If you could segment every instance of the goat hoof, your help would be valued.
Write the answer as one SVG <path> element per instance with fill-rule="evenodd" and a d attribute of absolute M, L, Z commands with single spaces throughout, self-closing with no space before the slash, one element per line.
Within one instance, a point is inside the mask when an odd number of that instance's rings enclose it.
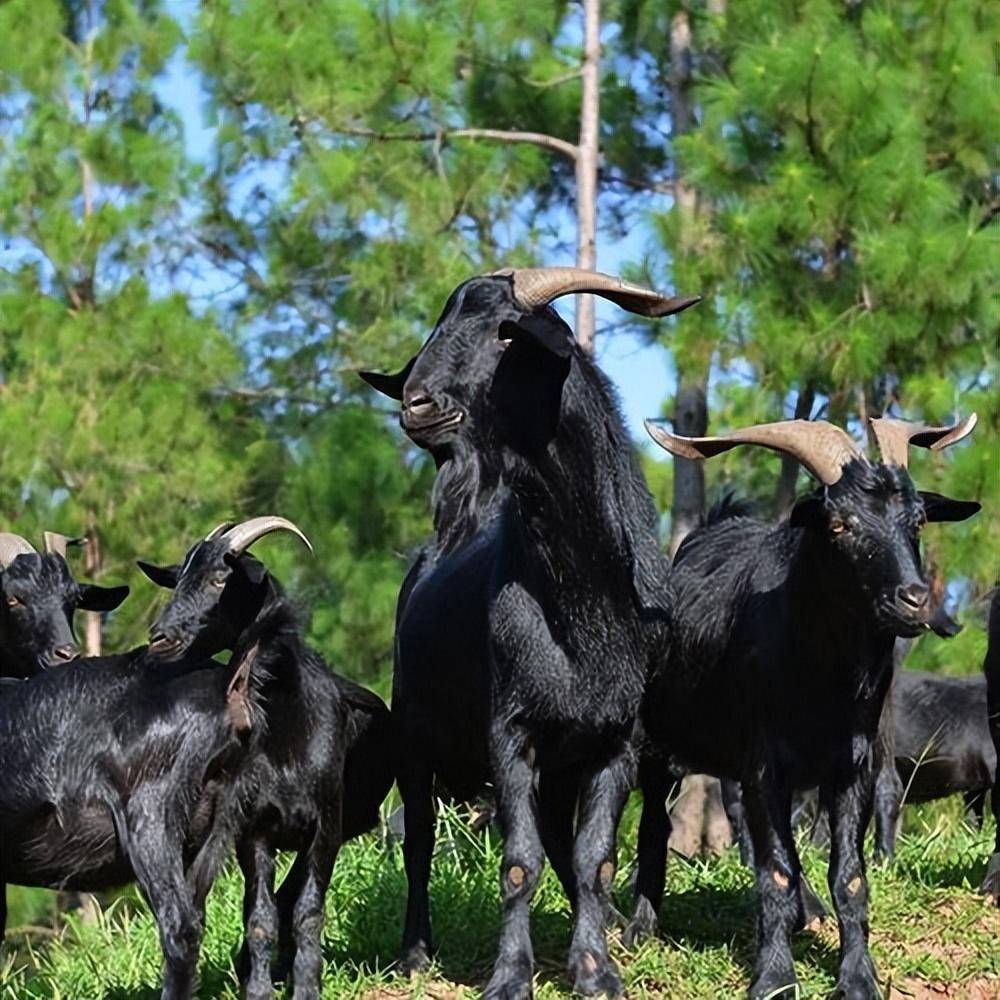
<path fill-rule="evenodd" d="M 798 996 L 798 986 L 795 974 L 792 968 L 780 971 L 770 970 L 766 973 L 754 978 L 748 993 L 749 1000 L 791 1000 Z"/>
<path fill-rule="evenodd" d="M 650 903 L 644 899 L 640 899 L 636 906 L 635 913 L 623 932 L 622 937 L 623 946 L 627 949 L 633 949 L 646 940 L 655 936 L 658 929 L 658 919 Z"/>
<path fill-rule="evenodd" d="M 425 972 L 430 968 L 431 960 L 428 946 L 422 941 L 413 946 L 404 949 L 399 958 L 397 964 L 398 971 L 403 975 L 410 976 Z"/>
<path fill-rule="evenodd" d="M 574 992 L 583 996 L 594 997 L 607 997 L 613 1000 L 623 996 L 622 982 L 614 965 L 608 958 L 600 958 L 590 951 L 586 951 L 577 959 L 570 962 L 570 970 L 574 975 Z"/>
<path fill-rule="evenodd" d="M 532 977 L 533 969 L 531 959 L 523 955 L 510 958 L 500 958 L 482 995 L 482 1000 L 529 1000 L 533 996 Z"/>
<path fill-rule="evenodd" d="M 851 968 L 842 969 L 838 979 L 837 987 L 831 996 L 831 1000 L 881 1000 L 882 993 L 878 985 L 874 967 L 870 958 L 866 957 Z"/>
<path fill-rule="evenodd" d="M 988 865 L 986 875 L 980 887 L 980 892 L 992 901 L 994 905 L 1000 907 L 1000 851 L 993 854 Z"/>

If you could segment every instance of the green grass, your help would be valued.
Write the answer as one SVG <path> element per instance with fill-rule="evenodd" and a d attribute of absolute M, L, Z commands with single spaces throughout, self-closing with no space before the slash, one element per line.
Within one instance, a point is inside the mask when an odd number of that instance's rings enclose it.
<path fill-rule="evenodd" d="M 432 887 L 432 905 L 438 953 L 432 974 L 412 983 L 392 973 L 391 964 L 397 947 L 405 895 L 401 848 L 373 835 L 342 850 L 327 902 L 325 998 L 474 997 L 490 971 L 498 934 L 498 868 L 500 845 L 497 834 L 472 835 L 462 813 L 447 809 L 441 816 Z M 892 996 L 1000 997 L 1000 914 L 972 891 L 981 879 L 992 844 L 992 828 L 976 833 L 962 825 L 955 808 L 911 809 L 895 866 L 872 872 L 872 950 L 883 981 L 901 991 Z M 751 878 L 732 849 L 721 858 L 702 861 L 671 860 L 667 896 L 661 914 L 662 937 L 627 955 L 613 932 L 612 949 L 621 966 L 628 996 L 680 999 L 740 996 L 746 988 L 753 947 Z M 51 903 L 36 892 L 13 889 L 9 940 L 0 959 L 0 1000 L 39 998 L 142 1000 L 158 996 L 160 956 L 154 920 L 132 891 L 111 902 L 96 925 L 85 926 L 71 916 L 57 935 L 35 926 L 51 913 Z M 239 941 L 240 875 L 227 870 L 210 895 L 201 965 L 201 997 L 237 998 L 231 958 Z M 548 870 L 533 907 L 533 933 L 538 969 L 536 992 L 541 1000 L 569 995 L 563 967 L 570 931 L 569 908 L 554 877 Z M 794 948 L 803 997 L 825 996 L 835 983 L 837 932 L 829 923 L 817 932 L 797 935 Z M 616 903 L 623 912 L 629 909 L 628 879 L 634 854 L 635 806 L 626 813 Z M 804 864 L 816 888 L 826 887 L 823 853 L 804 848 Z M 948 991 L 933 995 L 928 989 L 948 986 Z"/>

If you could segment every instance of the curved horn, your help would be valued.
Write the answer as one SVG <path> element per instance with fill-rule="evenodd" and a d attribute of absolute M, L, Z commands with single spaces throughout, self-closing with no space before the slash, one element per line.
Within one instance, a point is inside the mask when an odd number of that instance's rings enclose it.
<path fill-rule="evenodd" d="M 252 544 L 265 535 L 276 531 L 283 530 L 289 531 L 301 539 L 308 549 L 313 553 L 313 548 L 308 539 L 298 527 L 287 519 L 277 516 L 263 516 L 250 519 L 238 524 L 226 531 L 223 537 L 229 544 L 230 551 L 238 554 L 243 552 Z"/>
<path fill-rule="evenodd" d="M 205 536 L 204 541 L 211 541 L 221 536 L 231 529 L 236 525 L 236 522 L 230 521 L 220 523 L 216 526 Z"/>
<path fill-rule="evenodd" d="M 12 533 L 0 532 L 0 570 L 5 569 L 19 554 L 36 554 L 34 547 L 21 536 Z"/>
<path fill-rule="evenodd" d="M 794 457 L 819 481 L 829 486 L 837 482 L 841 477 L 844 466 L 855 460 L 865 461 L 864 456 L 846 432 L 828 422 L 798 419 L 757 425 L 717 437 L 688 438 L 672 434 L 649 420 L 644 423 L 651 438 L 675 456 L 693 459 L 705 459 L 742 444 L 758 445 Z"/>
<path fill-rule="evenodd" d="M 884 463 L 908 468 L 909 445 L 914 445 L 938 451 L 958 442 L 971 433 L 977 422 L 977 415 L 973 413 L 963 421 L 947 427 L 931 427 L 923 424 L 888 418 L 871 418 L 870 423 Z"/>
<path fill-rule="evenodd" d="M 701 301 L 701 296 L 669 297 L 600 272 L 574 267 L 545 267 L 535 268 L 503 269 L 492 273 L 496 276 L 506 276 L 512 279 L 515 300 L 523 309 L 530 310 L 546 305 L 558 297 L 572 293 L 589 292 L 614 302 L 628 311 L 648 317 L 659 317 L 679 312 Z"/>
<path fill-rule="evenodd" d="M 85 538 L 67 536 L 58 532 L 43 531 L 44 547 L 44 552 L 61 555 L 65 559 L 68 546 L 73 545 L 75 546 L 84 544 Z"/>

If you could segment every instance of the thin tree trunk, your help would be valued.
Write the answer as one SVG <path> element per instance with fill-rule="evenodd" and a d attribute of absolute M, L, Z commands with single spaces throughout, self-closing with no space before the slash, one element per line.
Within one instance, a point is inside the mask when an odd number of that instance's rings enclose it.
<path fill-rule="evenodd" d="M 797 460 L 785 454 L 781 460 L 781 469 L 774 496 L 773 509 L 775 517 L 781 518 L 794 502 L 800 466 Z M 810 419 L 815 400 L 814 384 L 810 381 L 806 381 L 798 393 L 794 415 L 796 419 Z"/>
<path fill-rule="evenodd" d="M 600 94 L 599 87 L 600 39 L 600 0 L 583 0 L 584 20 L 584 45 L 581 72 L 582 79 L 579 140 L 575 165 L 577 188 L 577 266 L 588 269 L 596 269 L 596 214 L 599 143 Z M 578 295 L 576 303 L 576 334 L 581 347 L 589 354 L 593 354 L 595 333 L 595 303 L 593 295 Z"/>
<path fill-rule="evenodd" d="M 96 579 L 100 574 L 102 563 L 100 547 L 95 515 L 91 512 L 88 517 L 87 536 L 85 547 L 85 573 L 88 579 Z M 100 656 L 102 652 L 102 617 L 100 612 L 84 612 L 85 618 L 85 650 L 87 656 Z"/>

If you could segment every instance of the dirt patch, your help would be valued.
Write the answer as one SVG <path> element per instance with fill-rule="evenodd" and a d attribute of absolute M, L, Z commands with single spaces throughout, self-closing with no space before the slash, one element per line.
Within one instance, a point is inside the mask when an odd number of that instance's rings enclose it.
<path fill-rule="evenodd" d="M 905 982 L 890 989 L 888 1000 L 1000 1000 L 1000 977 L 984 977 L 964 983 L 956 984 Z"/>

